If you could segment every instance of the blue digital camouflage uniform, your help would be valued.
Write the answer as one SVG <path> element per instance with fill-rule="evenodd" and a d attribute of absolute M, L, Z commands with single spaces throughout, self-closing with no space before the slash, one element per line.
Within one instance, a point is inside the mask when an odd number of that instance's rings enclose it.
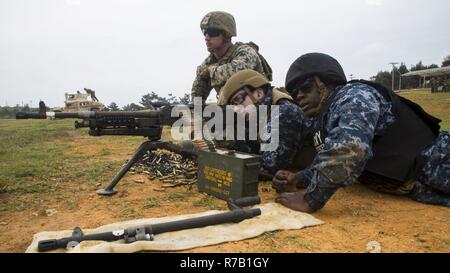
<path fill-rule="evenodd" d="M 277 102 L 279 109 L 278 114 L 279 128 L 279 144 L 276 150 L 272 151 L 259 151 L 259 144 L 256 151 L 254 146 L 250 148 L 251 142 L 247 142 L 245 146 L 242 142 L 238 142 L 239 147 L 236 146 L 232 148 L 245 152 L 258 153 L 261 155 L 261 171 L 274 175 L 279 170 L 288 169 L 293 162 L 295 156 L 301 144 L 312 130 L 313 123 L 311 119 L 306 118 L 301 108 L 293 102 L 286 99 L 282 99 Z M 260 104 L 268 106 L 268 110 L 272 105 L 272 89 L 269 89 L 262 103 Z M 269 120 L 264 131 L 270 134 L 271 130 L 271 121 Z M 264 143 L 269 143 L 270 139 L 263 142 Z M 267 118 L 271 118 L 269 114 Z"/>
<path fill-rule="evenodd" d="M 427 203 L 441 205 L 450 205 L 450 132 L 441 132 L 432 145 L 425 149 L 422 153 L 426 161 L 423 171 L 416 184 L 416 187 L 411 194 L 411 198 L 417 201 Z"/>
<path fill-rule="evenodd" d="M 338 92 L 331 103 L 329 110 L 325 117 L 324 129 L 327 133 L 322 149 L 318 153 L 310 167 L 300 172 L 300 181 L 298 186 L 307 187 L 305 199 L 313 210 L 321 209 L 338 188 L 344 187 L 355 182 L 362 173 L 368 160 L 372 158 L 372 142 L 375 135 L 382 135 L 389 126 L 396 120 L 392 112 L 392 104 L 385 99 L 380 93 L 370 86 L 360 83 L 351 83 L 344 86 L 337 87 L 334 92 Z M 450 174 L 450 132 L 441 132 L 440 136 L 423 152 L 427 162 L 420 177 L 416 183 L 416 188 L 411 197 L 416 200 L 423 202 L 437 204 L 448 204 L 450 196 L 450 184 L 449 180 Z"/>

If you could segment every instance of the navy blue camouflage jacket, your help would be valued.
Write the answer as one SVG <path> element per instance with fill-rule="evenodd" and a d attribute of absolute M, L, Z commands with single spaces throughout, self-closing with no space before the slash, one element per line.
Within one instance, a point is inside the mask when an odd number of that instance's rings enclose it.
<path fill-rule="evenodd" d="M 318 152 L 310 167 L 300 172 L 299 187 L 307 187 L 305 199 L 313 210 L 321 209 L 338 188 L 344 187 L 355 182 L 362 173 L 368 160 L 372 158 L 372 143 L 375 135 L 382 135 L 389 126 L 396 120 L 392 110 L 392 104 L 385 99 L 379 92 L 370 86 L 360 83 L 351 83 L 344 86 L 337 87 L 333 92 L 338 92 L 332 98 L 328 112 L 324 117 L 324 129 L 328 135 L 324 140 L 322 150 Z M 316 128 L 317 132 L 321 128 Z"/>

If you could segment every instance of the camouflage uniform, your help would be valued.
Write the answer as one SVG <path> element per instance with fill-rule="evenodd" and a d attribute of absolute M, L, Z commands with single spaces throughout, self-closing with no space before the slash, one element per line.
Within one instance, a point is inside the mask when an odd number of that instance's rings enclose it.
<path fill-rule="evenodd" d="M 416 186 L 414 190 L 411 194 L 411 198 L 417 201 L 427 203 L 441 205 L 450 205 L 450 132 L 440 132 L 440 133 L 435 142 L 422 152 L 422 156 L 425 158 L 426 162 L 421 175 L 416 183 Z"/>
<path fill-rule="evenodd" d="M 275 151 L 262 151 L 256 150 L 254 145 L 251 141 L 246 143 L 246 146 L 242 141 L 238 141 L 233 148 L 244 152 L 259 153 L 261 154 L 261 171 L 270 174 L 275 174 L 278 170 L 287 169 L 290 167 L 298 150 L 305 138 L 311 135 L 313 122 L 305 117 L 301 108 L 294 103 L 286 99 L 282 99 L 277 102 L 279 109 L 278 114 L 279 128 L 279 145 Z M 272 105 L 272 90 L 270 87 L 261 105 L 267 105 L 269 110 Z M 271 121 L 269 120 L 264 131 L 270 135 L 271 129 Z M 270 139 L 264 142 L 269 143 Z M 267 118 L 271 118 L 269 114 Z"/>
<path fill-rule="evenodd" d="M 191 92 L 192 98 L 197 97 L 202 97 L 203 101 L 205 101 L 214 87 L 218 95 L 221 88 L 232 75 L 238 71 L 246 69 L 251 69 L 261 73 L 261 74 L 265 75 L 262 63 L 256 50 L 247 44 L 240 44 L 231 46 L 229 50 L 233 50 L 233 46 L 237 46 L 237 49 L 232 52 L 231 56 L 227 56 L 229 52 L 224 56 L 227 60 L 225 64 L 223 60 L 217 60 L 213 54 L 207 57 L 200 66 L 197 67 L 196 77 L 193 84 Z M 209 75 L 209 79 L 205 79 L 200 76 L 209 65 L 217 65 L 217 67 L 213 68 Z"/>
<path fill-rule="evenodd" d="M 315 210 L 320 209 L 339 188 L 344 187 L 355 182 L 362 173 L 368 160 L 372 158 L 372 143 L 375 135 L 382 135 L 395 120 L 395 116 L 392 112 L 392 104 L 385 99 L 380 93 L 370 86 L 359 83 L 352 83 L 336 88 L 337 93 L 331 102 L 329 110 L 324 119 L 323 129 L 328 133 L 323 143 L 323 147 L 318 153 L 310 167 L 300 172 L 301 181 L 298 186 L 307 187 L 305 198 L 306 202 Z M 441 132 L 440 136 L 422 153 L 427 161 L 417 182 L 411 197 L 416 200 L 423 202 L 437 204 L 448 204 L 450 196 L 450 132 Z"/>

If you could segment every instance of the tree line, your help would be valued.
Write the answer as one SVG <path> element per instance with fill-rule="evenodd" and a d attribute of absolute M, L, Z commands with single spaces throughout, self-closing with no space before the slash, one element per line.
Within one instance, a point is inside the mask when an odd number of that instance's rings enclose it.
<path fill-rule="evenodd" d="M 0 106 L 0 118 L 9 119 L 15 118 L 15 114 L 20 111 L 30 112 L 39 111 L 39 108 L 32 108 L 27 104 L 26 104 L 23 106 L 21 106 L 17 104 L 18 105 L 12 106 Z"/>
<path fill-rule="evenodd" d="M 404 62 L 402 62 L 399 67 L 395 67 L 390 71 L 380 71 L 374 76 L 369 79 L 371 80 L 384 85 L 388 87 L 392 87 L 392 73 L 394 73 L 394 90 L 398 90 L 400 85 L 399 76 L 412 71 L 436 68 L 440 67 L 437 64 L 425 65 L 420 60 L 416 65 L 412 65 L 409 70 Z M 419 86 L 420 76 L 412 76 L 408 77 L 403 77 L 401 80 L 401 89 L 407 89 L 416 88 Z M 450 54 L 442 61 L 441 67 L 450 66 Z"/>
<path fill-rule="evenodd" d="M 103 110 L 108 111 L 137 111 L 147 109 L 153 109 L 153 102 L 161 102 L 168 103 L 172 105 L 181 104 L 189 104 L 191 100 L 190 94 L 186 93 L 183 97 L 177 97 L 170 93 L 169 92 L 168 97 L 161 96 L 154 92 L 143 95 L 139 103 L 140 104 L 134 103 L 130 103 L 120 108 L 115 102 L 112 102 Z"/>

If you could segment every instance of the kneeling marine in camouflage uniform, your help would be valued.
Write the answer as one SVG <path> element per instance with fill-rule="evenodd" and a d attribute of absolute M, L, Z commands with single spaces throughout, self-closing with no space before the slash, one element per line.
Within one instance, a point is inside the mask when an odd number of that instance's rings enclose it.
<path fill-rule="evenodd" d="M 272 71 L 269 65 L 262 55 L 258 53 L 258 46 L 252 42 L 246 44 L 239 42 L 232 44 L 231 38 L 237 35 L 235 20 L 233 16 L 229 13 L 218 11 L 207 13 L 200 23 L 200 27 L 204 35 L 207 48 L 211 54 L 197 68 L 196 77 L 193 83 L 191 94 L 192 98 L 201 97 L 204 103 L 213 88 L 219 93 L 221 88 L 230 77 L 238 71 L 246 69 L 252 69 L 264 75 L 267 80 L 272 81 Z"/>

